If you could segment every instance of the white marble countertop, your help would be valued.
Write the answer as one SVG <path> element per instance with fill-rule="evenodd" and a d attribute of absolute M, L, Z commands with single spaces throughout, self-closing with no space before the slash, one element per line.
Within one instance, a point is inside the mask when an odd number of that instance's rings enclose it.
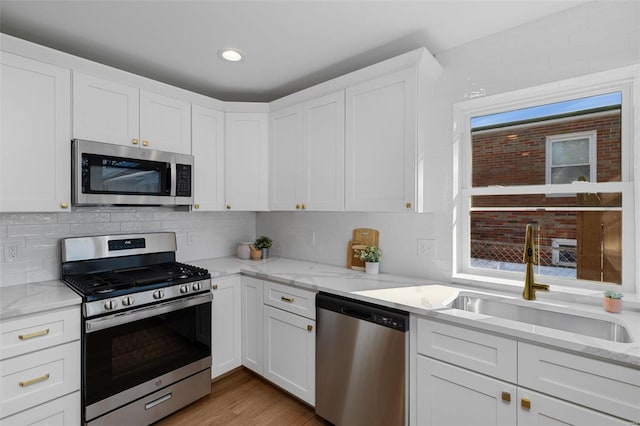
<path fill-rule="evenodd" d="M 545 294 L 544 300 L 534 302 L 522 300 L 520 295 L 479 288 L 388 274 L 370 275 L 340 267 L 281 258 L 276 258 L 259 261 L 243 260 L 232 257 L 189 262 L 208 269 L 214 277 L 240 273 L 262 279 L 266 279 L 311 290 L 328 292 L 403 310 L 423 316 L 435 318 L 486 331 L 510 336 L 522 341 L 548 345 L 617 363 L 640 367 L 640 310 L 625 310 L 619 314 L 606 313 L 601 306 L 593 305 L 593 297 L 578 293 L 572 300 L 564 293 L 560 300 L 553 300 L 553 295 Z M 568 313 L 615 322 L 625 326 L 631 335 L 632 343 L 619 343 L 574 333 L 450 308 L 451 301 L 460 293 L 475 293 L 522 306 L 534 306 L 540 309 Z"/>
<path fill-rule="evenodd" d="M 37 313 L 76 305 L 80 305 L 82 301 L 80 296 L 66 286 L 62 281 L 55 280 L 36 283 L 4 287 L 0 287 L 0 320 L 4 320 L 25 315 Z"/>
<path fill-rule="evenodd" d="M 315 291 L 324 291 L 403 310 L 422 316 L 440 319 L 489 332 L 511 336 L 519 340 L 551 346 L 622 364 L 640 367 L 640 311 L 628 309 L 619 314 L 606 313 L 600 306 L 589 304 L 594 298 L 576 294 L 574 300 L 567 300 L 567 294 L 563 295 L 561 300 L 553 300 L 552 295 L 545 295 L 544 300 L 533 302 L 523 300 L 516 294 L 446 283 L 389 274 L 370 275 L 336 266 L 279 258 L 257 261 L 243 260 L 233 257 L 194 261 L 189 263 L 207 268 L 214 278 L 241 273 L 261 279 L 266 279 Z M 562 312 L 569 312 L 619 323 L 627 327 L 633 343 L 618 343 L 564 331 L 449 308 L 450 303 L 460 292 L 467 293 L 476 292 L 514 304 Z M 53 280 L 45 282 L 7 287 L 0 287 L 0 320 L 81 304 L 81 298 L 61 281 Z"/>

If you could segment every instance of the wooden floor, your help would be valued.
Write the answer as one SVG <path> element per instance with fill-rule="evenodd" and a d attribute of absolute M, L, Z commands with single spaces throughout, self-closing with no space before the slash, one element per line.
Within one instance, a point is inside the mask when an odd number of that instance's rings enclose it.
<path fill-rule="evenodd" d="M 309 426 L 325 424 L 323 420 L 314 414 L 314 409 L 310 407 L 243 368 L 220 380 L 213 383 L 211 395 L 200 400 L 164 419 L 156 423 L 155 426 L 186 425 L 192 426 L 207 425 L 300 425 Z"/>

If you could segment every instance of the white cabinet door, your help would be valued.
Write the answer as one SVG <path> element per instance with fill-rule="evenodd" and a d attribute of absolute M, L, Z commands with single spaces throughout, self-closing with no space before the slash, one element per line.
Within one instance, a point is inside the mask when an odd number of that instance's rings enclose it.
<path fill-rule="evenodd" d="M 269 206 L 271 210 L 291 210 L 300 209 L 302 201 L 301 186 L 299 180 L 302 167 L 300 161 L 303 149 L 302 124 L 302 113 L 299 106 L 290 108 L 275 112 L 270 115 L 270 201 Z"/>
<path fill-rule="evenodd" d="M 346 120 L 345 209 L 352 211 L 413 211 L 416 197 L 416 146 L 417 80 L 415 68 L 398 72 L 346 89 Z"/>
<path fill-rule="evenodd" d="M 211 373 L 213 379 L 241 365 L 241 286 L 241 276 L 233 276 L 220 279 L 214 279 L 212 286 L 213 297 L 212 306 L 212 368 Z"/>
<path fill-rule="evenodd" d="M 191 132 L 190 103 L 141 90 L 140 95 L 140 139 L 143 148 L 188 154 L 191 154 Z"/>
<path fill-rule="evenodd" d="M 73 137 L 100 142 L 139 146 L 143 148 L 189 154 L 191 153 L 191 105 L 187 102 L 140 90 L 136 88 L 76 72 L 73 73 Z"/>
<path fill-rule="evenodd" d="M 268 126 L 267 113 L 226 113 L 225 126 L 225 146 L 226 168 L 225 173 L 226 195 L 226 209 L 238 211 L 259 211 L 268 209 Z"/>
<path fill-rule="evenodd" d="M 302 201 L 306 210 L 323 211 L 344 211 L 344 176 L 345 132 L 344 91 L 340 91 L 306 103 L 304 107 L 304 131 L 303 172 L 299 183 L 303 186 L 302 195 Z"/>
<path fill-rule="evenodd" d="M 225 113 L 193 104 L 192 109 L 192 154 L 195 158 L 194 177 L 194 210 L 201 211 L 223 210 L 225 201 L 224 188 L 224 115 Z"/>
<path fill-rule="evenodd" d="M 52 400 L 3 419 L 0 423 L 7 426 L 21 425 L 38 426 L 57 426 L 80 425 L 82 409 L 80 392 L 77 391 L 59 398 Z"/>
<path fill-rule="evenodd" d="M 516 425 L 516 386 L 419 355 L 417 355 L 417 423 L 422 426 L 472 425 L 511 426 Z"/>
<path fill-rule="evenodd" d="M 2 123 L 0 133 L 0 212 L 27 212 L 31 211 L 46 212 L 69 211 L 71 191 L 71 159 L 70 150 L 71 128 L 71 79 L 69 70 L 1 51 L 0 123 Z"/>
<path fill-rule="evenodd" d="M 518 426 L 563 425 L 588 426 L 606 426 L 629 425 L 629 422 L 594 411 L 590 409 L 573 404 L 525 389 L 518 388 Z"/>
<path fill-rule="evenodd" d="M 270 206 L 271 210 L 310 210 L 339 211 L 344 210 L 344 90 L 298 105 L 272 113 L 270 117 L 270 157 L 271 163 Z"/>
<path fill-rule="evenodd" d="M 139 89 L 101 79 L 74 71 L 73 76 L 73 137 L 77 139 L 83 139 L 101 142 L 125 145 L 138 145 L 139 131 Z"/>
<path fill-rule="evenodd" d="M 264 306 L 264 377 L 311 405 L 315 405 L 315 321 L 284 311 L 268 306 Z"/>
<path fill-rule="evenodd" d="M 242 302 L 241 315 L 242 313 L 241 324 L 242 346 L 241 350 L 242 354 L 242 365 L 261 375 L 263 375 L 263 281 L 253 278 L 244 276 L 241 278 L 242 284 L 242 292 L 241 294 Z"/>

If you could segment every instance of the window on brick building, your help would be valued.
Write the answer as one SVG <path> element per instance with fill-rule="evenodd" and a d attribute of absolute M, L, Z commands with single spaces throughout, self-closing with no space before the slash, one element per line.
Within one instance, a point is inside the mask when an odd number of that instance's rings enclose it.
<path fill-rule="evenodd" d="M 466 102 L 454 106 L 456 125 L 460 127 L 458 151 L 459 155 L 455 259 L 454 279 L 507 279 L 521 281 L 524 275 L 523 248 L 526 223 L 533 223 L 537 250 L 535 272 L 538 282 L 596 288 L 613 285 L 634 289 L 634 248 L 633 164 L 630 145 L 633 120 L 631 109 L 632 85 L 638 77 L 629 71 L 610 74 L 611 78 L 584 77 L 570 81 Z"/>
<path fill-rule="evenodd" d="M 546 136 L 546 184 L 562 184 L 572 183 L 578 181 L 597 182 L 597 157 L 596 152 L 597 136 L 598 130 L 591 130 L 593 131 Z"/>

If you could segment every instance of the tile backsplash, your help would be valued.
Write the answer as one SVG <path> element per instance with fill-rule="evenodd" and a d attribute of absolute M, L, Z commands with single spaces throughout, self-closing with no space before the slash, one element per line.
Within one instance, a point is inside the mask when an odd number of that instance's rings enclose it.
<path fill-rule="evenodd" d="M 72 236 L 170 231 L 176 232 L 178 246 L 177 257 L 180 262 L 235 254 L 237 243 L 255 239 L 255 212 L 179 212 L 171 208 L 153 207 L 111 207 L 109 208 L 80 208 L 68 213 L 0 213 L 0 287 L 56 279 L 60 278 L 60 239 Z"/>

